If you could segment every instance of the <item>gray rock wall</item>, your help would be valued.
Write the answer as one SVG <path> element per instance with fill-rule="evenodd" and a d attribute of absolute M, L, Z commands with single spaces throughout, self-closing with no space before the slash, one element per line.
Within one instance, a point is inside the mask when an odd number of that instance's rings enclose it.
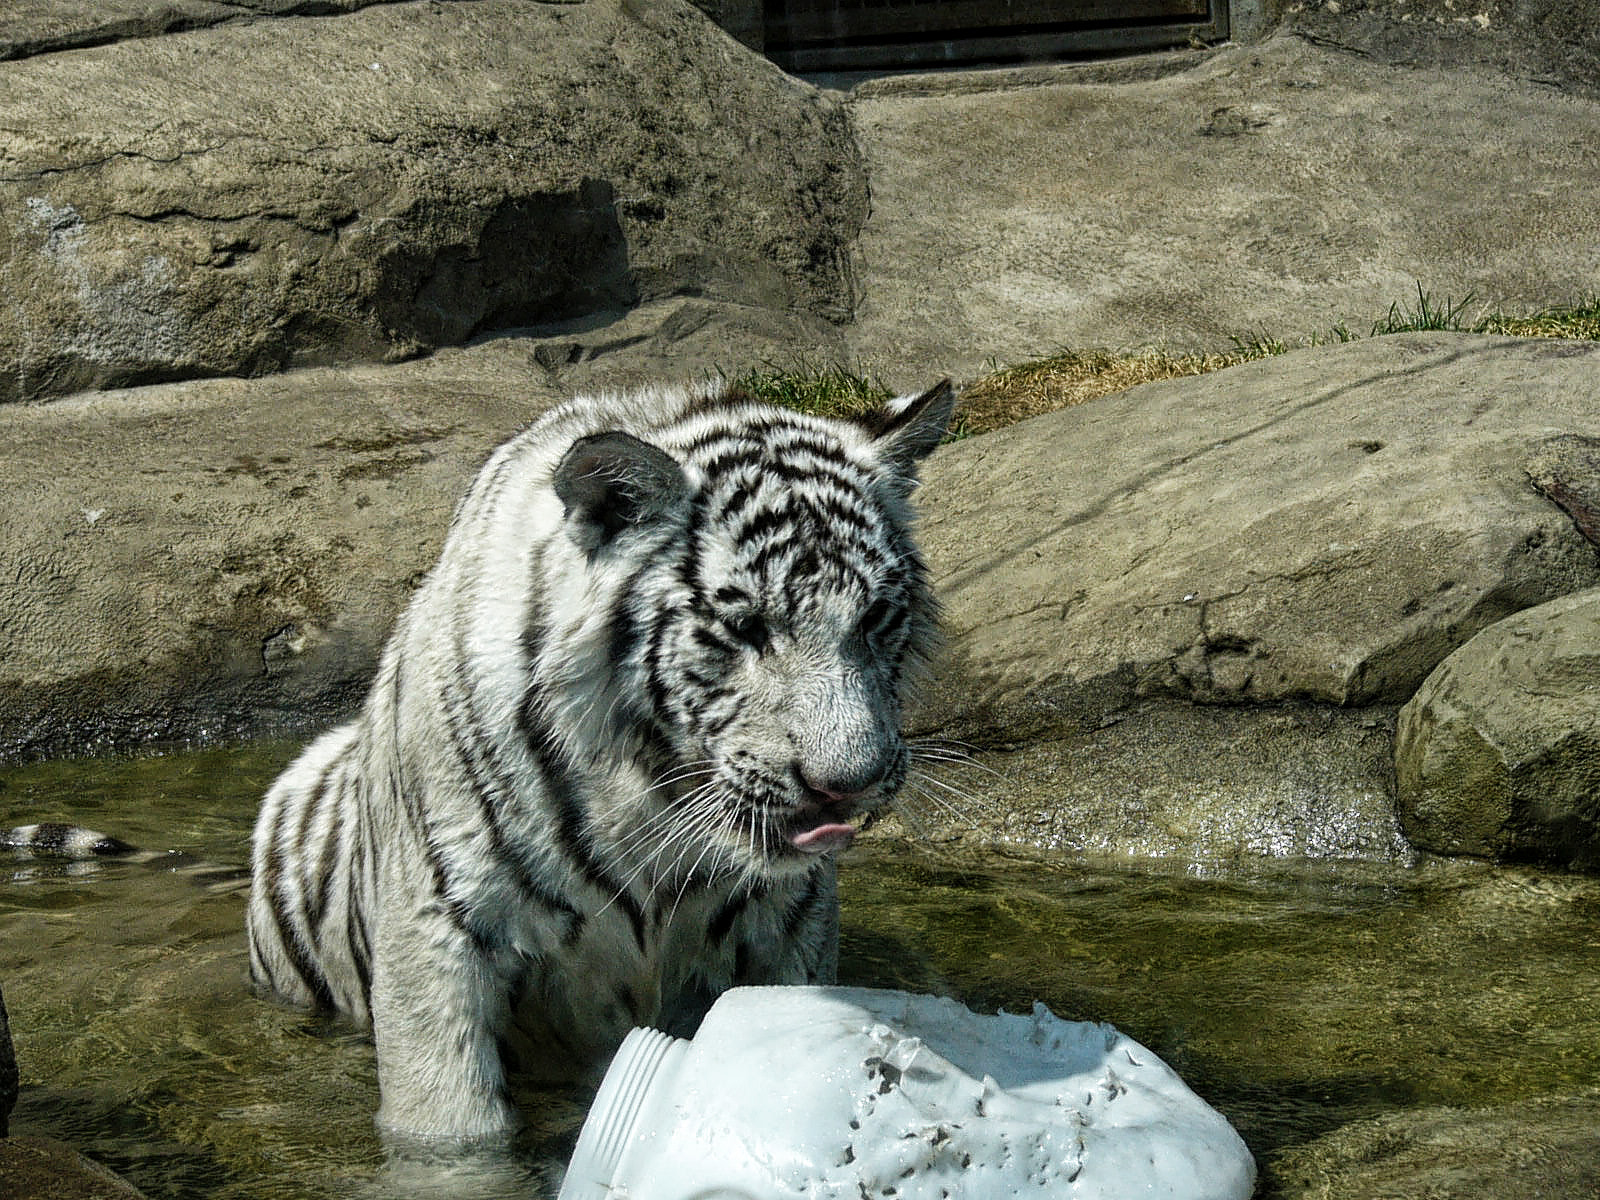
<path fill-rule="evenodd" d="M 0 517 L 0 537 L 11 576 L 0 592 L 0 743 L 18 756 L 143 740 L 216 736 L 314 722 L 354 703 L 391 623 L 418 575 L 430 567 L 458 494 L 489 449 L 553 399 L 548 389 L 531 393 L 525 357 L 479 363 L 482 355 L 397 367 L 302 372 L 260 380 L 211 380 L 1 409 L 8 507 Z"/>
<path fill-rule="evenodd" d="M 0 131 L 0 399 L 35 399 L 114 384 L 400 358 L 511 326 L 538 331 L 422 362 L 174 384 L 0 408 L 0 486 L 21 501 L 0 515 L 0 550 L 15 570 L 0 594 L 0 754 L 32 755 L 102 744 L 305 728 L 353 703 L 412 580 L 428 567 L 449 507 L 484 452 L 546 403 L 583 388 L 853 352 L 906 386 L 1071 344 L 1211 341 L 1245 329 L 1313 333 L 1411 294 L 1414 279 L 1509 301 L 1561 301 L 1594 275 L 1597 207 L 1584 192 L 1598 111 L 1581 87 L 1509 77 L 1484 26 L 1417 4 L 1261 9 L 1291 32 L 1258 45 L 1092 68 L 881 82 L 841 104 L 746 52 L 683 0 L 391 3 L 25 0 L 0 36 L 1 103 L 28 116 Z M 951 645 L 917 718 L 919 730 L 1004 747 L 1054 739 L 1012 761 L 1024 777 L 992 833 L 1128 853 L 1401 854 L 1386 746 L 1395 712 L 1443 657 L 1498 618 L 1600 580 L 1564 482 L 1545 480 L 1534 450 L 1597 428 L 1594 348 L 1422 334 L 1327 349 L 1119 396 L 943 451 L 929 468 L 928 544 L 950 612 Z M 1485 7 L 1494 38 L 1539 6 Z M 1411 15 L 1428 37 L 1383 43 Z M 865 227 L 867 161 L 876 203 Z"/>
<path fill-rule="evenodd" d="M 955 837 L 966 820 L 984 836 L 1072 852 L 1227 861 L 1258 855 L 1405 861 L 1411 854 L 1395 816 L 1394 715 L 1449 653 L 1506 615 L 1600 583 L 1600 553 L 1562 508 L 1532 484 L 1551 447 L 1600 420 L 1600 346 L 1418 333 L 1306 351 L 1206 376 L 1152 384 L 941 449 L 924 470 L 924 542 L 946 610 L 947 650 L 912 721 L 918 733 L 1007 751 L 992 760 L 1003 777 L 957 776 L 951 808 L 911 814 Z M 1475 826 L 1450 810 L 1422 845 L 1459 852 Z M 1566 795 L 1590 778 L 1554 762 Z M 1471 798 L 1493 808 L 1492 791 Z"/>
<path fill-rule="evenodd" d="M 356 703 L 390 625 L 420 574 L 431 568 L 455 502 L 488 452 L 544 408 L 578 390 L 693 377 L 722 362 L 737 371 L 801 337 L 822 335 L 818 323 L 766 310 L 687 300 L 647 306 L 605 327 L 567 329 L 544 339 L 503 339 L 405 364 L 311 369 L 250 380 L 201 380 L 85 395 L 42 405 L 0 405 L 0 494 L 0 560 L 9 565 L 0 587 L 0 759 L 63 753 L 149 741 L 306 731 Z"/>
<path fill-rule="evenodd" d="M 1131 63 L 1122 77 L 1096 66 L 1001 75 L 978 87 L 963 73 L 876 81 L 850 98 L 872 179 L 873 210 L 858 247 L 864 297 L 850 338 L 855 353 L 899 379 L 908 360 L 964 377 L 1068 347 L 1228 349 L 1233 337 L 1325 338 L 1336 324 L 1363 336 L 1393 303 L 1415 303 L 1419 282 L 1437 303 L 1465 301 L 1468 324 L 1496 306 L 1515 312 L 1583 300 L 1600 276 L 1600 104 L 1563 82 L 1380 58 L 1333 42 L 1283 33 L 1260 45 L 1227 47 L 1199 62 L 1177 57 L 1165 78 L 1140 79 Z"/>
<path fill-rule="evenodd" d="M 1303 352 L 1218 374 L 1154 385 L 938 450 L 926 469 L 924 541 L 946 609 L 948 645 L 913 720 L 914 732 L 1018 751 L 997 762 L 1004 781 L 971 781 L 975 804 L 955 807 L 987 836 L 1068 850 L 1138 855 L 1406 857 L 1393 812 L 1393 713 L 1451 651 L 1505 615 L 1600 582 L 1600 552 L 1529 478 L 1555 439 L 1589 427 L 1600 412 L 1600 346 L 1422 333 Z M 569 390 L 625 382 L 642 348 L 702 327 L 704 350 L 798 335 L 685 301 L 651 329 L 639 323 L 534 342 L 511 338 L 409 364 L 304 371 L 256 380 L 195 381 L 0 410 L 4 490 L 24 503 L 0 515 L 0 554 L 16 573 L 0 594 L 0 753 L 22 756 L 153 739 L 307 730 L 357 702 L 390 624 L 435 553 L 457 495 L 490 447 Z M 680 374 L 685 362 L 661 357 L 653 374 Z M 607 370 L 606 344 L 632 347 Z"/>

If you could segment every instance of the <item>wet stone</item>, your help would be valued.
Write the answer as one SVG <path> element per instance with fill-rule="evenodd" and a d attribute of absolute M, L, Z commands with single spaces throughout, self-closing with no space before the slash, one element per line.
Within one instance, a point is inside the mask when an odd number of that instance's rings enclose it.
<path fill-rule="evenodd" d="M 114 1173 L 83 1156 L 69 1146 L 49 1138 L 17 1135 L 0 1141 L 0 1195 L 37 1200 L 142 1200 L 143 1194 Z"/>
<path fill-rule="evenodd" d="M 1407 837 L 1418 847 L 1444 853 L 1543 861 L 1589 869 L 1600 869 L 1600 589 L 1591 589 L 1523 611 L 1492 625 L 1444 660 L 1400 713 L 1396 737 L 1397 809 Z"/>

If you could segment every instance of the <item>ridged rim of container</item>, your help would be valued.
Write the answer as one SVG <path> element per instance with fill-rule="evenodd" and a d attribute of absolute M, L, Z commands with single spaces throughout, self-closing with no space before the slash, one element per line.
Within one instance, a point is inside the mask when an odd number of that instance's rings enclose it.
<path fill-rule="evenodd" d="M 616 1172 L 643 1109 L 643 1102 L 670 1052 L 685 1041 L 654 1029 L 636 1028 L 627 1035 L 607 1071 L 579 1135 L 558 1200 L 587 1200 L 587 1195 L 609 1196 Z"/>

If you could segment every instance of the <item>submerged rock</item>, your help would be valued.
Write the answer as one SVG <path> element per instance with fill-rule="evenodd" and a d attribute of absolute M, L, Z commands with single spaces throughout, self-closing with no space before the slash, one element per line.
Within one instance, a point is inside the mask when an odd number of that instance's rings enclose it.
<path fill-rule="evenodd" d="M 1397 825 L 1391 791 L 1392 709 L 1336 709 L 1324 706 L 1206 706 L 1154 701 L 1136 706 L 1105 725 L 985 758 L 986 772 L 944 768 L 902 802 L 903 826 L 933 842 L 998 842 L 1071 854 L 1128 860 L 1173 859 L 1235 865 L 1257 858 L 1334 859 L 1400 864 L 1416 858 Z"/>
<path fill-rule="evenodd" d="M 0 1140 L 0 1195 L 26 1200 L 143 1200 L 144 1194 L 113 1172 L 85 1157 L 69 1146 L 53 1139 L 34 1136 L 16 1136 Z"/>
<path fill-rule="evenodd" d="M 1574 1096 L 1540 1097 L 1488 1108 L 1425 1108 L 1349 1124 L 1305 1146 L 1291 1149 L 1265 1173 L 1274 1195 L 1287 1200 L 1388 1200 L 1395 1197 L 1426 1197 L 1430 1200 L 1563 1200 L 1600 1195 L 1600 1160 L 1596 1131 L 1600 1126 L 1600 1096 L 1592 1092 Z"/>
<path fill-rule="evenodd" d="M 9 1136 L 9 1118 L 19 1093 L 19 1076 L 3 996 L 0 996 L 0 1196 L 22 1200 L 140 1200 L 143 1194 L 110 1171 L 54 1139 L 34 1136 Z"/>
<path fill-rule="evenodd" d="M 1408 838 L 1419 847 L 1443 853 L 1537 859 L 1592 868 L 1600 866 L 1600 588 L 1531 608 L 1488 627 L 1447 658 L 1400 713 L 1395 751 L 1399 816 Z"/>

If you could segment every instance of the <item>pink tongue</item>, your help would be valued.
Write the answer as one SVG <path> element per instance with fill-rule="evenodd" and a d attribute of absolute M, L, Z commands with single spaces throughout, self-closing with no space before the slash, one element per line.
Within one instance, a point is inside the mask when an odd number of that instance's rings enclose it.
<path fill-rule="evenodd" d="M 797 849 L 808 853 L 819 854 L 843 848 L 849 845 L 855 835 L 856 829 L 851 825 L 839 823 L 826 823 L 792 835 L 791 842 Z"/>

